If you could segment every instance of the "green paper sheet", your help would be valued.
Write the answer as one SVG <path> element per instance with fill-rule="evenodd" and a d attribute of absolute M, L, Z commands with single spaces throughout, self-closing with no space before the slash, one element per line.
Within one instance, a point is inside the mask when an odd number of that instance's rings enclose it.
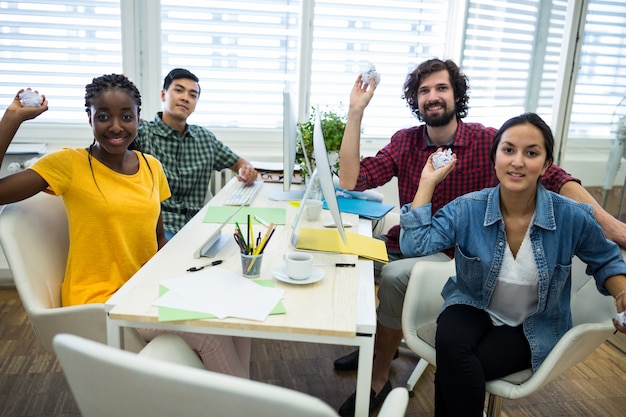
<path fill-rule="evenodd" d="M 277 225 L 285 225 L 286 219 L 286 208 L 281 208 L 243 207 L 230 221 L 231 224 L 239 223 L 242 227 L 246 225 L 248 215 L 255 215 L 269 223 L 273 223 Z M 205 223 L 216 223 L 221 224 L 239 207 L 227 206 L 212 206 L 208 208 L 203 221 Z M 253 220 L 255 226 L 260 224 L 255 220 Z"/>
<path fill-rule="evenodd" d="M 177 309 L 165 307 L 158 307 L 158 322 L 173 321 L 186 320 L 209 319 L 216 319 L 214 315 L 209 314 Z M 269 315 L 282 314 L 287 313 L 282 302 L 280 300 Z M 271 280 L 255 280 L 254 282 L 260 285 L 268 287 L 274 287 L 274 282 Z M 159 296 L 161 296 L 169 290 L 161 285 L 159 288 Z"/>

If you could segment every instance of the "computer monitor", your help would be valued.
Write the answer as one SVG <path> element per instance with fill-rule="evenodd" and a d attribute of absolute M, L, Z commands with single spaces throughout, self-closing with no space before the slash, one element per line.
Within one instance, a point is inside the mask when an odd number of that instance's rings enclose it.
<path fill-rule="evenodd" d="M 292 223 L 292 235 L 290 240 L 293 247 L 296 247 L 298 237 L 297 232 L 298 223 L 302 215 L 306 200 L 310 194 L 312 186 L 317 178 L 320 184 L 324 198 L 344 244 L 347 244 L 347 240 L 336 195 L 335 187 L 333 179 L 333 174 L 330 165 L 322 131 L 319 110 L 316 110 L 316 118 L 314 124 L 314 138 L 313 142 L 314 148 L 314 155 L 316 163 L 316 167 L 312 173 L 300 203 L 300 207 Z"/>
<path fill-rule="evenodd" d="M 295 169 L 295 165 L 297 141 L 298 131 L 297 120 L 294 108 L 294 103 L 290 92 L 288 88 L 283 89 L 283 168 L 284 172 L 283 183 L 283 191 L 287 192 L 290 191 Z"/>
<path fill-rule="evenodd" d="M 316 163 L 316 168 L 323 195 L 326 203 L 344 243 L 347 244 L 345 232 L 337 199 L 332 170 L 328 158 L 328 154 L 323 135 L 321 124 L 320 111 L 317 107 L 314 128 L 314 155 Z"/>
<path fill-rule="evenodd" d="M 292 182 L 296 168 L 296 162 L 297 142 L 300 137 L 297 124 L 296 112 L 294 107 L 296 103 L 288 87 L 283 90 L 283 187 L 283 191 L 273 191 L 268 197 L 273 200 L 297 200 L 301 198 L 303 194 L 304 190 L 291 190 Z"/>

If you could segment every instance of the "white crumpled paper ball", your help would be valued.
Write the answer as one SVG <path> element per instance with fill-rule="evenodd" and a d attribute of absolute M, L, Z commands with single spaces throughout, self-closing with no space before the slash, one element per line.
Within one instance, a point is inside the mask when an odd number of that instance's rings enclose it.
<path fill-rule="evenodd" d="M 19 98 L 22 105 L 24 106 L 37 107 L 41 106 L 43 102 L 43 98 L 37 93 L 31 90 L 25 90 L 19 94 Z"/>
<path fill-rule="evenodd" d="M 369 84 L 372 77 L 375 81 L 377 87 L 378 86 L 380 82 L 380 75 L 376 70 L 375 66 L 373 64 L 369 63 L 366 69 L 361 73 L 362 77 L 362 80 L 364 84 Z"/>
<path fill-rule="evenodd" d="M 448 149 L 443 151 L 438 151 L 433 157 L 432 162 L 433 160 L 433 165 L 435 169 L 438 169 L 445 166 L 450 162 L 452 161 L 452 149 Z"/>

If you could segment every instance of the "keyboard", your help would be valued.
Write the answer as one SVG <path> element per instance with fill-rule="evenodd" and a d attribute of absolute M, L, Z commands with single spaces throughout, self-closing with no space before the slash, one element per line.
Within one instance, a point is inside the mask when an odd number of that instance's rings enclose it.
<path fill-rule="evenodd" d="M 231 190 L 229 195 L 228 195 L 222 205 L 232 206 L 249 205 L 257 194 L 263 185 L 263 180 L 258 180 L 250 185 L 246 185 L 242 182 L 238 182 L 236 186 Z"/>

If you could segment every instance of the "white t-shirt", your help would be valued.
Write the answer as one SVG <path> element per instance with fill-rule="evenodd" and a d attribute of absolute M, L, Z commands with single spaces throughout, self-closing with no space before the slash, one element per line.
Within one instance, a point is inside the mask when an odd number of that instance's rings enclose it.
<path fill-rule="evenodd" d="M 506 325 L 514 327 L 519 326 L 531 314 L 536 310 L 538 299 L 538 272 L 532 251 L 532 246 L 529 235 L 529 229 L 526 233 L 516 257 L 514 258 L 508 243 L 505 251 L 501 269 L 496 286 L 489 305 L 486 310 L 489 314 L 494 325 Z"/>

